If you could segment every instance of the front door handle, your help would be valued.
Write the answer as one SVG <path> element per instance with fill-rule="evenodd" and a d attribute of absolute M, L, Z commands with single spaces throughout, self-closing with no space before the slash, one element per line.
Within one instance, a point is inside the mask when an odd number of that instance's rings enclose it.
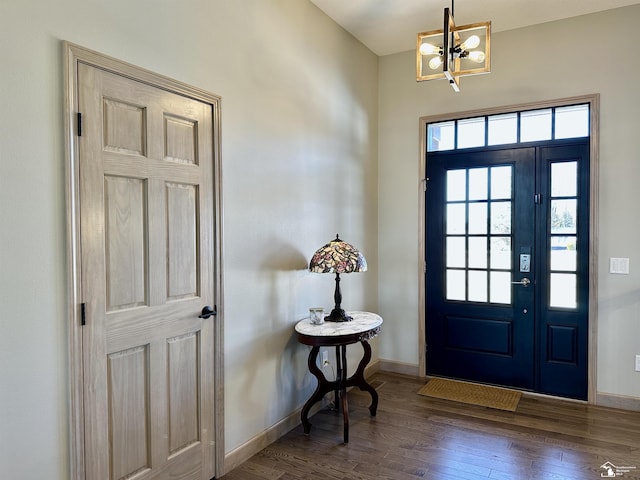
<path fill-rule="evenodd" d="M 531 284 L 531 280 L 525 277 L 520 281 L 516 282 L 512 282 L 513 285 L 521 285 L 525 287 L 527 287 Z"/>
<path fill-rule="evenodd" d="M 211 306 L 206 305 L 208 306 L 204 306 L 201 312 L 201 315 L 198 316 L 199 318 L 206 319 L 212 316 L 218 315 L 217 314 L 217 312 L 215 308 L 212 309 Z"/>

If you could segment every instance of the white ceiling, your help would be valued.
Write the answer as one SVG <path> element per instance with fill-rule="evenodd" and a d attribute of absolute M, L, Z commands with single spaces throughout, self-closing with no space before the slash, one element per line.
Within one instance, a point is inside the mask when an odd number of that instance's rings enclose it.
<path fill-rule="evenodd" d="M 442 28 L 444 7 L 451 7 L 450 0 L 310 0 L 336 22 L 348 31 L 379 56 L 415 49 L 416 33 Z M 630 5 L 640 3 L 640 0 L 456 0 L 454 14 L 456 26 L 491 20 L 493 33 Z"/>

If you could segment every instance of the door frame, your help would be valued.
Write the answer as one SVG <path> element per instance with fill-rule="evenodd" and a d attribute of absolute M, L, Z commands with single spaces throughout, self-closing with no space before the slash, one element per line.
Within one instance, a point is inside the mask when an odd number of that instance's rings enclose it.
<path fill-rule="evenodd" d="M 426 204 L 425 193 L 427 186 L 426 172 L 427 160 L 427 124 L 448 121 L 479 116 L 493 115 L 513 112 L 571 105 L 580 103 L 589 105 L 590 121 L 590 144 L 589 148 L 590 160 L 589 262 L 588 363 L 588 403 L 596 404 L 597 398 L 597 331 L 598 312 L 597 308 L 598 290 L 598 224 L 599 198 L 598 194 L 599 178 L 599 94 L 586 95 L 553 100 L 434 115 L 419 117 L 419 172 L 418 193 L 419 197 L 418 268 L 419 307 L 418 318 L 418 375 L 422 378 L 426 377 L 426 303 L 425 292 L 426 282 L 425 278 L 426 264 L 425 252 Z"/>
<path fill-rule="evenodd" d="M 83 480 L 85 476 L 84 452 L 83 365 L 81 290 L 82 281 L 80 239 L 79 167 L 80 163 L 77 132 L 78 126 L 78 66 L 82 63 L 126 77 L 154 87 L 194 99 L 211 106 L 213 117 L 213 146 L 214 230 L 213 234 L 214 268 L 214 296 L 217 306 L 217 315 L 214 324 L 214 413 L 215 468 L 216 478 L 224 474 L 224 334 L 222 228 L 221 128 L 220 97 L 214 94 L 71 43 L 63 41 L 64 60 L 65 156 L 66 179 L 67 299 L 68 321 L 70 404 L 70 441 L 71 479 Z"/>

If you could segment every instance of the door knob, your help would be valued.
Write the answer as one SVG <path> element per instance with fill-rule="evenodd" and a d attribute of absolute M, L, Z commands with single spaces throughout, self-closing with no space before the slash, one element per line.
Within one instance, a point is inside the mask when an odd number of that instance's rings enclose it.
<path fill-rule="evenodd" d="M 217 312 L 215 308 L 213 310 L 210 306 L 206 305 L 208 306 L 204 306 L 201 312 L 201 315 L 198 316 L 199 318 L 206 319 L 212 316 L 218 315 L 217 314 Z"/>
<path fill-rule="evenodd" d="M 521 281 L 517 282 L 512 282 L 512 284 L 517 285 L 523 285 L 524 287 L 528 287 L 531 283 L 531 282 L 528 278 L 524 277 Z"/>

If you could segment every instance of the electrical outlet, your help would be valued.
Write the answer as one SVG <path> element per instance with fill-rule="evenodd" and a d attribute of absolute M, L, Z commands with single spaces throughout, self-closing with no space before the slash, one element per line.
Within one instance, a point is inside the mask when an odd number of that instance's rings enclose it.
<path fill-rule="evenodd" d="M 636 355 L 635 358 L 635 370 L 636 372 L 640 372 L 640 355 Z"/>
<path fill-rule="evenodd" d="M 323 350 L 322 353 L 322 366 L 326 366 L 329 365 L 328 351 L 327 350 Z"/>

